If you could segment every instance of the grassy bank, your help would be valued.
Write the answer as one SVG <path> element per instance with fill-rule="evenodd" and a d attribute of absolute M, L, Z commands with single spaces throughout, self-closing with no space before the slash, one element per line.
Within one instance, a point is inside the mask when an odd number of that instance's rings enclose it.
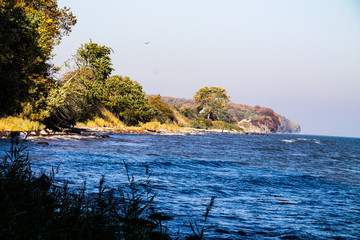
<path fill-rule="evenodd" d="M 46 126 L 37 121 L 34 121 L 18 117 L 14 117 L 10 116 L 5 118 L 0 118 L 0 131 L 5 131 L 9 130 L 14 131 L 36 131 L 43 130 Z"/>

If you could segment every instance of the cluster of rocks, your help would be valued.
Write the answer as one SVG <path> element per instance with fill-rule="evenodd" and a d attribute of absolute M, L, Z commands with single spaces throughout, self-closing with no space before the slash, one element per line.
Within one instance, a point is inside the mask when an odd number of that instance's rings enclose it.
<path fill-rule="evenodd" d="M 64 129 L 60 131 L 55 131 L 50 129 L 46 129 L 37 131 L 14 131 L 8 130 L 0 131 L 0 137 L 5 138 L 9 138 L 21 140 L 26 140 L 27 138 L 40 137 L 62 136 L 69 136 L 73 135 L 90 136 L 101 138 L 109 138 L 110 136 L 106 134 L 97 134 L 94 132 L 99 132 L 101 131 L 96 131 L 92 132 L 87 130 L 76 128 L 72 128 L 70 129 Z M 104 133 L 104 130 L 100 132 Z"/>

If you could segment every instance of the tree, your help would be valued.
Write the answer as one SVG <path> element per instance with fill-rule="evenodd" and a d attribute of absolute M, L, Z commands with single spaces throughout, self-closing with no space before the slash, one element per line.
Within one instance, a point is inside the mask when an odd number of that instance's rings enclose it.
<path fill-rule="evenodd" d="M 96 43 L 93 43 L 90 39 L 90 42 L 81 45 L 77 52 L 73 57 L 75 64 L 77 69 L 81 69 L 88 68 L 92 70 L 96 76 L 98 81 L 104 82 L 110 75 L 113 70 L 110 55 L 113 51 L 111 48 L 104 45 L 100 45 Z"/>
<path fill-rule="evenodd" d="M 145 94 L 142 89 L 142 86 L 136 81 L 131 80 L 129 77 L 125 76 L 125 77 L 116 75 L 109 78 L 105 81 L 104 94 L 101 100 L 104 104 L 120 117 L 120 119 L 128 125 L 135 125 L 141 122 L 147 122 L 151 120 L 154 114 L 154 113 Z"/>
<path fill-rule="evenodd" d="M 208 119 L 217 120 L 219 119 L 219 116 L 222 111 L 226 111 L 226 103 L 228 103 L 230 98 L 227 94 L 226 90 L 219 87 L 204 87 L 200 89 L 199 89 L 194 96 L 194 99 L 197 106 L 199 110 L 199 113 Z"/>
<path fill-rule="evenodd" d="M 40 111 L 45 105 L 45 99 L 50 90 L 53 83 L 51 77 L 52 65 L 48 62 L 52 57 L 52 51 L 55 45 L 59 44 L 61 39 L 71 31 L 71 27 L 76 23 L 76 19 L 68 8 L 59 9 L 56 0 L 0 0 L 0 104 L 0 115 L 8 115 L 21 112 L 25 110 L 26 114 L 31 117 L 35 113 Z"/>
<path fill-rule="evenodd" d="M 47 100 L 47 116 L 44 122 L 48 127 L 52 128 L 67 127 L 75 125 L 79 121 L 85 121 L 95 116 L 98 112 L 101 104 L 99 98 L 99 92 L 96 80 L 96 77 L 91 69 L 83 69 L 75 71 L 69 72 L 63 76 L 63 85 L 56 84 L 51 90 Z"/>
<path fill-rule="evenodd" d="M 174 114 L 170 107 L 163 102 L 160 95 L 155 95 L 157 96 L 150 96 L 149 99 L 150 104 L 153 109 L 154 109 L 155 113 L 155 117 L 160 123 L 164 123 L 168 121 L 171 122 L 177 121 Z"/>
<path fill-rule="evenodd" d="M 64 74 L 62 81 L 52 89 L 47 100 L 47 108 L 48 116 L 45 122 L 49 127 L 64 127 L 73 125 L 79 121 L 85 121 L 93 117 L 101 111 L 102 105 L 101 100 L 107 97 L 105 82 L 113 70 L 110 55 L 112 49 L 106 46 L 99 45 L 90 41 L 90 43 L 82 44 L 73 57 L 68 61 L 68 65 L 71 60 L 74 60 L 75 69 Z"/>

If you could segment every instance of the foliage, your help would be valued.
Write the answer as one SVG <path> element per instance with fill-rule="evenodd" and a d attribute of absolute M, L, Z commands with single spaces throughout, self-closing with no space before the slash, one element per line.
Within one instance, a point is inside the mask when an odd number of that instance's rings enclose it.
<path fill-rule="evenodd" d="M 194 96 L 194 99 L 199 110 L 200 115 L 208 119 L 216 120 L 219 119 L 219 115 L 221 111 L 226 111 L 226 103 L 229 102 L 230 97 L 228 96 L 226 90 L 219 87 L 204 87 L 200 89 L 199 89 Z"/>
<path fill-rule="evenodd" d="M 166 104 L 169 106 L 173 106 L 171 105 L 175 104 L 177 105 L 179 109 L 184 105 L 186 105 L 191 108 L 194 107 L 195 103 L 196 102 L 192 99 L 181 98 L 177 98 L 171 97 L 161 96 L 161 100 Z"/>
<path fill-rule="evenodd" d="M 175 110 L 177 109 L 172 108 L 172 110 L 177 121 L 177 124 L 181 127 L 190 127 L 191 125 L 192 120 L 180 112 L 180 110 Z M 194 117 L 195 119 L 195 116 Z"/>
<path fill-rule="evenodd" d="M 112 50 L 105 46 L 101 46 L 95 43 L 90 42 L 81 46 L 73 58 L 76 65 L 74 70 L 66 73 L 61 84 L 53 88 L 48 101 L 48 111 L 49 117 L 45 120 L 48 126 L 62 127 L 74 125 L 77 122 L 82 122 L 86 125 L 112 125 L 104 119 L 101 119 L 101 112 L 104 106 L 120 118 L 126 125 L 136 125 L 140 122 L 145 122 L 149 121 L 153 118 L 154 112 L 150 106 L 142 87 L 138 82 L 132 80 L 128 77 L 116 76 L 108 77 L 112 70 L 111 65 L 111 60 L 109 55 Z"/>
<path fill-rule="evenodd" d="M 47 100 L 47 116 L 45 120 L 46 125 L 53 128 L 73 126 L 78 122 L 83 122 L 95 118 L 96 114 L 100 114 L 102 105 L 101 101 L 104 96 L 105 83 L 104 82 L 113 70 L 111 66 L 111 60 L 109 56 L 112 50 L 108 47 L 99 45 L 91 42 L 81 45 L 81 46 L 73 57 L 76 66 L 73 71 L 69 71 L 64 75 L 62 80 L 59 84 L 55 84 L 51 90 Z"/>
<path fill-rule="evenodd" d="M 228 123 L 223 121 L 212 121 L 212 128 L 216 129 L 231 130 L 239 131 L 243 131 L 242 128 L 239 127 L 233 124 Z"/>
<path fill-rule="evenodd" d="M 184 104 L 180 107 L 179 111 L 181 114 L 190 119 L 194 119 L 196 118 L 196 114 L 193 108 L 190 108 L 188 105 Z"/>
<path fill-rule="evenodd" d="M 177 121 L 173 112 L 170 107 L 163 102 L 162 103 L 160 95 L 159 95 L 156 96 L 150 96 L 149 98 L 149 102 L 152 108 L 154 109 L 155 113 L 155 119 L 159 121 L 160 123 L 171 122 L 175 122 Z"/>
<path fill-rule="evenodd" d="M 106 80 L 110 75 L 113 70 L 110 55 L 113 51 L 111 48 L 104 45 L 100 45 L 96 43 L 92 43 L 91 39 L 89 43 L 82 44 L 75 54 L 72 59 L 75 63 L 76 69 L 91 69 L 96 77 L 96 80 L 102 82 Z"/>
<path fill-rule="evenodd" d="M 96 77 L 90 69 L 81 69 L 67 73 L 64 77 L 64 83 L 61 85 L 54 85 L 49 95 L 47 108 L 48 116 L 45 120 L 46 125 L 53 128 L 73 126 L 77 122 L 82 122 L 95 117 L 98 112 L 101 105 L 98 99 L 99 93 L 98 83 L 95 81 Z"/>
<path fill-rule="evenodd" d="M 212 127 L 212 123 L 211 119 L 198 118 L 193 122 L 192 126 L 193 128 L 202 129 L 208 129 Z"/>
<path fill-rule="evenodd" d="M 62 37 L 66 35 L 71 31 L 71 28 L 77 21 L 68 8 L 59 9 L 56 0 L 0 0 L 0 86 L 0 115 L 8 115 L 21 112 L 26 107 L 24 115 L 33 119 L 42 117 L 41 111 L 46 104 L 46 97 L 51 87 L 52 81 L 50 77 L 52 68 L 48 61 L 52 56 L 51 52 L 54 46 L 59 43 Z"/>
<path fill-rule="evenodd" d="M 128 125 L 136 125 L 140 122 L 147 122 L 151 120 L 154 114 L 153 110 L 150 106 L 145 94 L 142 89 L 142 86 L 136 81 L 131 80 L 129 77 L 116 76 L 112 76 L 106 80 L 105 84 L 104 93 L 102 98 L 102 102 L 114 112 L 118 115 L 123 122 Z"/>
<path fill-rule="evenodd" d="M 272 132 L 277 132 L 280 127 L 281 123 L 279 115 L 272 110 L 273 109 L 258 106 L 258 105 L 254 107 L 246 105 L 237 104 L 229 103 L 228 105 L 229 113 L 239 122 L 244 119 L 250 120 L 253 125 L 261 129 Z"/>
<path fill-rule="evenodd" d="M 13 131 L 32 131 L 32 130 L 36 131 L 41 130 L 45 128 L 45 125 L 42 124 L 37 121 L 32 121 L 30 120 L 17 117 L 8 117 L 4 118 L 1 118 L 0 121 L 0 130 L 9 130 L 9 129 Z"/>
<path fill-rule="evenodd" d="M 128 187 L 111 190 L 106 187 L 104 177 L 100 180 L 99 191 L 94 197 L 85 195 L 85 187 L 78 192 L 70 191 L 67 185 L 61 186 L 56 185 L 54 181 L 54 170 L 51 174 L 41 173 L 37 176 L 32 172 L 28 155 L 24 153 L 25 148 L 12 145 L 11 149 L 3 158 L 0 164 L 0 239 L 170 239 L 159 218 L 152 205 L 155 196 L 151 191 L 148 184 L 140 184 L 129 175 L 127 165 L 125 165 L 128 175 Z"/>

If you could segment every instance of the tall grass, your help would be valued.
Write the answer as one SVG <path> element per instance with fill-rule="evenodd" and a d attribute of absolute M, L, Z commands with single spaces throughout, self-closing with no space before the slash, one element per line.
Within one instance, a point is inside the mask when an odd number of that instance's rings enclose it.
<path fill-rule="evenodd" d="M 160 122 L 156 121 L 152 122 L 148 122 L 140 125 L 143 130 L 148 130 L 153 131 L 162 130 L 160 129 L 172 132 L 174 132 L 178 131 L 182 128 L 177 125 L 178 124 L 170 123 L 165 123 L 161 124 Z"/>
<path fill-rule="evenodd" d="M 95 197 L 87 196 L 84 188 L 77 192 L 70 190 L 66 184 L 61 186 L 57 185 L 54 179 L 54 172 L 47 174 L 43 172 L 37 175 L 32 172 L 28 155 L 23 147 L 12 145 L 10 151 L 6 153 L 0 164 L 0 239 L 124 239 L 170 239 L 159 220 L 152 217 L 154 212 L 152 203 L 155 196 L 149 189 L 137 183 L 133 177 L 129 177 L 128 187 L 111 190 L 107 188 L 104 177 L 100 180 L 99 191 Z"/>
<path fill-rule="evenodd" d="M 8 117 L 4 118 L 1 118 L 0 121 L 0 130 L 22 131 L 36 131 L 41 130 L 45 128 L 45 125 L 42 124 L 36 121 L 34 121 L 22 118 L 16 117 Z"/>
<path fill-rule="evenodd" d="M 213 227 L 211 226 L 207 226 L 207 220 L 209 216 L 209 214 L 214 204 L 214 203 L 216 196 L 212 196 L 209 203 L 206 208 L 206 211 L 204 216 L 204 220 L 201 226 L 199 226 L 199 224 L 195 222 L 190 222 L 190 226 L 192 231 L 194 235 L 189 239 L 196 240 L 203 240 L 205 231 Z"/>
<path fill-rule="evenodd" d="M 98 239 L 105 240 L 110 239 L 139 240 L 171 240 L 162 221 L 169 220 L 155 210 L 154 203 L 155 194 L 151 191 L 150 174 L 146 181 L 137 182 L 130 174 L 129 168 L 124 161 L 124 165 L 127 173 L 128 183 L 125 188 L 109 189 L 106 184 L 105 177 L 100 178 L 98 194 L 87 196 L 85 186 L 78 191 L 70 190 L 67 184 L 60 185 L 54 181 L 54 170 L 49 173 L 43 172 L 36 174 L 32 171 L 29 156 L 26 152 L 26 148 L 16 145 L 14 140 L 11 148 L 0 161 L 0 239 Z M 214 202 L 214 196 L 207 207 L 204 221 L 201 227 L 194 223 L 189 223 L 194 235 L 186 239 L 203 239 L 204 231 L 209 228 L 205 225 Z"/>
<path fill-rule="evenodd" d="M 76 126 L 79 127 L 88 127 L 92 128 L 99 127 L 107 127 L 117 129 L 121 129 L 125 127 L 125 124 L 118 119 L 113 113 L 108 110 L 104 108 L 103 107 L 98 115 L 98 116 L 93 119 L 87 121 L 82 123 L 76 123 Z"/>

